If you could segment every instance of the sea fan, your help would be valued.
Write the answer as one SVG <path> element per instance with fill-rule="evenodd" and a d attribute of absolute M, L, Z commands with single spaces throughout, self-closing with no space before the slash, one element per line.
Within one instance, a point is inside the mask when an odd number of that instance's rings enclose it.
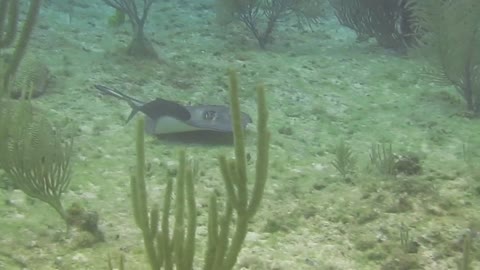
<path fill-rule="evenodd" d="M 11 89 L 10 93 L 11 97 L 16 98 L 23 96 L 26 98 L 32 98 L 37 97 L 45 93 L 46 90 L 51 77 L 48 67 L 42 62 L 39 58 L 32 55 L 26 55 L 20 65 L 17 71 L 13 80 Z"/>

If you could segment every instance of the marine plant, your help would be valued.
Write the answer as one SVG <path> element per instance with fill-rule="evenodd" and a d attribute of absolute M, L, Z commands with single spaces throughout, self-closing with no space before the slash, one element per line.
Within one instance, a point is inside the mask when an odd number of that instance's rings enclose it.
<path fill-rule="evenodd" d="M 225 23 L 225 18 L 229 18 L 233 16 L 242 22 L 253 35 L 262 49 L 265 49 L 267 44 L 272 42 L 273 38 L 272 36 L 273 32 L 277 26 L 277 23 L 292 14 L 296 15 L 300 23 L 311 25 L 312 22 L 317 22 L 324 14 L 325 4 L 325 0 L 216 0 L 216 7 L 217 17 L 221 18 L 220 23 Z"/>
<path fill-rule="evenodd" d="M 127 54 L 140 58 L 159 58 L 150 40 L 145 35 L 144 28 L 148 15 L 148 13 L 152 5 L 156 1 L 152 0 L 102 0 L 108 5 L 114 8 L 118 15 L 118 11 L 127 15 L 132 26 L 133 37 L 127 48 Z"/>
<path fill-rule="evenodd" d="M 406 225 L 402 223 L 399 228 L 400 241 L 400 245 L 401 249 L 405 254 L 410 253 L 417 253 L 418 249 L 418 244 L 412 237 L 410 233 L 410 228 Z"/>
<path fill-rule="evenodd" d="M 474 248 L 474 244 L 475 238 L 477 233 L 474 228 L 469 228 L 462 237 L 462 251 L 461 258 L 457 260 L 457 265 L 459 270 L 472 270 L 472 263 L 473 259 L 472 256 L 475 250 Z"/>
<path fill-rule="evenodd" d="M 265 95 L 263 87 L 257 87 L 258 105 L 258 124 L 257 153 L 255 177 L 252 191 L 247 188 L 248 177 L 244 135 L 242 126 L 238 95 L 238 85 L 235 73 L 230 71 L 230 97 L 233 123 L 235 159 L 229 159 L 223 155 L 218 158 L 225 188 L 226 198 L 223 209 L 223 214 L 219 213 L 219 208 L 216 194 L 211 195 L 209 205 L 207 246 L 202 269 L 209 270 L 231 270 L 235 265 L 247 233 L 248 224 L 257 212 L 261 202 L 267 178 L 268 164 L 269 132 L 267 128 L 268 113 L 266 108 Z M 136 142 L 137 156 L 136 174 L 131 178 L 131 188 L 135 222 L 142 232 L 149 265 L 154 270 L 165 269 L 192 270 L 193 266 L 197 225 L 196 220 L 197 213 L 195 199 L 194 180 L 198 166 L 192 160 L 187 160 L 185 152 L 180 152 L 179 165 L 176 181 L 170 179 L 164 192 L 163 205 L 161 213 L 157 204 L 149 209 L 147 202 L 147 192 L 145 178 L 144 119 L 138 121 Z M 174 223 L 169 220 L 171 211 L 173 211 Z M 235 228 L 230 228 L 233 222 Z M 111 261 L 108 266 L 112 268 Z"/>
<path fill-rule="evenodd" d="M 347 178 L 348 174 L 349 174 L 354 171 L 356 160 L 351 147 L 342 140 L 336 145 L 334 150 L 335 158 L 332 162 L 332 164 L 342 176 L 345 180 Z"/>
<path fill-rule="evenodd" d="M 400 51 L 404 51 L 415 40 L 412 35 L 413 31 L 410 11 L 407 7 L 407 0 L 329 0 L 335 11 L 335 15 L 341 24 L 355 31 L 357 35 L 357 39 L 361 41 L 372 37 L 376 39 L 379 45 L 383 47 Z"/>
<path fill-rule="evenodd" d="M 480 1 L 474 0 L 440 1 L 438 0 L 409 0 L 409 7 L 415 19 L 415 24 L 420 34 L 419 41 L 423 54 L 429 58 L 438 71 L 432 73 L 435 81 L 454 86 L 465 101 L 467 109 L 472 115 L 479 116 L 480 110 Z"/>
<path fill-rule="evenodd" d="M 119 257 L 118 262 L 118 267 L 115 267 L 113 262 L 112 261 L 112 257 L 109 255 L 107 260 L 108 264 L 107 263 L 108 270 L 125 270 L 125 257 L 122 253 Z"/>
<path fill-rule="evenodd" d="M 70 161 L 72 150 L 72 140 L 64 138 L 42 114 L 35 112 L 29 101 L 0 101 L 0 123 L 2 127 L 0 134 L 0 168 L 4 170 L 8 179 L 12 182 L 12 185 L 21 190 L 30 197 L 38 199 L 50 205 L 61 217 L 66 223 L 68 229 L 67 215 L 61 201 L 61 196 L 67 189 L 70 183 L 71 170 Z"/>
<path fill-rule="evenodd" d="M 396 158 L 394 153 L 392 149 L 392 144 L 380 143 L 375 143 L 377 144 L 372 144 L 369 155 L 370 157 L 370 162 L 373 167 L 376 171 L 382 175 L 387 176 L 396 176 Z"/>
<path fill-rule="evenodd" d="M 19 20 L 20 8 L 20 0 L 0 0 L 0 51 L 13 45 L 14 45 L 14 50 L 13 55 L 8 63 L 0 62 L 0 97 L 7 93 L 11 79 L 13 78 L 22 59 L 25 54 L 30 37 L 37 19 L 42 0 L 30 0 L 30 2 L 27 14 L 20 31 L 18 31 L 20 24 Z"/>

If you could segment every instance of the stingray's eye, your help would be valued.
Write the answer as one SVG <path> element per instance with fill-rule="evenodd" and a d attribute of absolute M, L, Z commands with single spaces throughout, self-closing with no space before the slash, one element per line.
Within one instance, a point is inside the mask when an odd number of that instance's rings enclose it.
<path fill-rule="evenodd" d="M 216 112 L 214 111 L 205 111 L 204 114 L 204 119 L 207 120 L 211 120 L 215 119 L 216 115 Z"/>

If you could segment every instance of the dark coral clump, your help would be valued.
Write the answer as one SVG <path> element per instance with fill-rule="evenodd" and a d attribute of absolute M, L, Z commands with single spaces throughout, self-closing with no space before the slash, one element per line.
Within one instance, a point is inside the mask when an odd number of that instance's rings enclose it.
<path fill-rule="evenodd" d="M 94 236 L 97 241 L 104 241 L 104 236 L 103 232 L 99 229 L 98 225 L 99 217 L 97 212 L 92 211 L 88 211 L 77 203 L 73 203 L 67 210 L 67 215 L 66 219 L 68 225 L 76 228 L 80 231 L 87 232 Z"/>
<path fill-rule="evenodd" d="M 395 164 L 395 169 L 397 173 L 407 175 L 416 175 L 421 174 L 422 170 L 420 159 L 417 154 L 411 153 L 405 153 L 407 154 L 397 156 Z"/>

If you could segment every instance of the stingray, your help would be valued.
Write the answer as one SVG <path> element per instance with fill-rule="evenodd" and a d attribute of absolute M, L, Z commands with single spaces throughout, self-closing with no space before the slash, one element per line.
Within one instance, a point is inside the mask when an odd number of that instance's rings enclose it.
<path fill-rule="evenodd" d="M 233 133 L 231 115 L 229 106 L 219 105 L 182 105 L 176 102 L 160 98 L 147 102 L 142 101 L 124 94 L 119 91 L 100 85 L 95 85 L 95 88 L 104 94 L 110 95 L 125 101 L 129 104 L 132 110 L 126 121 L 128 123 L 139 111 L 146 114 L 145 129 L 148 134 L 154 135 L 158 135 L 198 131 L 207 131 L 225 133 Z M 243 112 L 241 114 L 242 126 L 245 130 L 247 124 L 252 123 L 251 117 L 247 114 Z"/>

